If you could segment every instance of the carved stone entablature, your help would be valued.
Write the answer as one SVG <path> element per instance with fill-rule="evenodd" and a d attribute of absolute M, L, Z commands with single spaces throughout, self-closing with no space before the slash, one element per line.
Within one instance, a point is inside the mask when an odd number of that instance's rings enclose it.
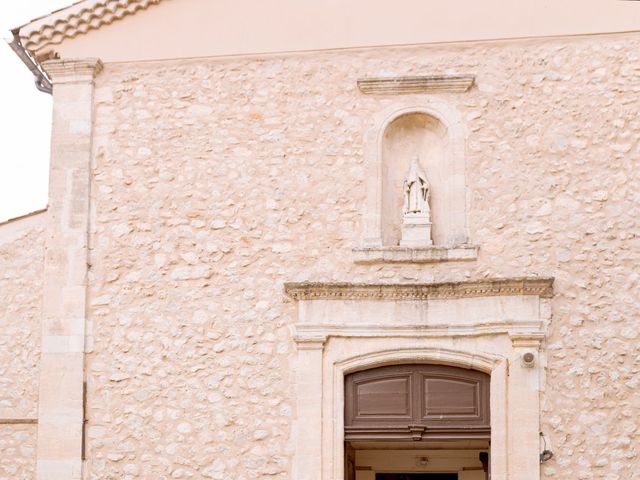
<path fill-rule="evenodd" d="M 543 298 L 550 298 L 553 293 L 553 278 L 545 277 L 526 277 L 522 278 L 497 279 L 421 284 L 365 284 L 343 283 L 317 283 L 313 282 L 291 283 L 285 283 L 285 293 L 294 300 L 335 299 L 345 300 L 368 299 L 393 300 L 412 300 L 449 299 L 495 296 L 534 295 Z"/>
<path fill-rule="evenodd" d="M 383 94 L 387 95 L 400 94 L 441 92 L 464 92 L 470 89 L 474 82 L 476 76 L 467 74 L 459 75 L 453 74 L 451 75 L 436 75 L 414 76 L 395 77 L 369 78 L 358 79 L 357 84 L 360 91 L 365 94 Z"/>

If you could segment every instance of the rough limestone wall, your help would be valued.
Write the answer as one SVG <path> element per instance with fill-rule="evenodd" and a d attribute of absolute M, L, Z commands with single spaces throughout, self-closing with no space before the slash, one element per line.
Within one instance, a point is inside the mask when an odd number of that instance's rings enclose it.
<path fill-rule="evenodd" d="M 7 422 L 19 419 L 37 419 L 38 379 L 38 362 L 40 351 L 40 329 L 44 251 L 44 232 L 43 225 L 44 214 L 28 217 L 0 225 L 0 453 L 0 480 L 25 480 L 35 478 L 35 456 L 36 424 L 11 424 Z"/>
<path fill-rule="evenodd" d="M 0 456 L 0 480 L 31 480 L 35 479 L 36 448 L 36 434 L 37 427 L 33 424 L 4 424 L 0 426 L 0 452 L 2 452 L 2 456 Z"/>
<path fill-rule="evenodd" d="M 95 350 L 88 357 L 89 426 L 88 437 L 89 479 L 194 478 L 233 480 L 289 477 L 293 447 L 288 438 L 295 417 L 291 366 L 295 350 L 289 330 L 297 312 L 281 293 L 284 281 L 423 282 L 541 274 L 557 278 L 550 331 L 542 423 L 556 457 L 544 466 L 544 478 L 628 480 L 637 477 L 640 405 L 640 348 L 638 338 L 640 180 L 638 171 L 640 35 L 623 35 L 580 38 L 378 49 L 269 57 L 265 59 L 235 58 L 106 66 L 97 83 L 90 298 Z M 357 77 L 385 74 L 403 75 L 448 71 L 477 74 L 477 86 L 467 93 L 436 95 L 461 111 L 469 132 L 466 161 L 470 237 L 481 248 L 478 261 L 432 265 L 354 265 L 350 251 L 360 240 L 364 186 L 363 136 L 374 114 L 397 101 L 395 97 L 364 96 L 356 90 Z"/>

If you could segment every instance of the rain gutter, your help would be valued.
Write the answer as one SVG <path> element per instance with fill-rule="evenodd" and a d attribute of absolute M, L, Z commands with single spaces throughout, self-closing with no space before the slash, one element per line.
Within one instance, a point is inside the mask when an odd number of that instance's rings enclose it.
<path fill-rule="evenodd" d="M 19 32 L 19 28 L 11 31 L 13 38 L 7 42 L 11 48 L 32 73 L 34 75 L 35 85 L 38 90 L 45 93 L 52 94 L 52 84 L 50 80 L 39 64 L 29 52 L 25 49 L 20 40 L 18 32 Z"/>

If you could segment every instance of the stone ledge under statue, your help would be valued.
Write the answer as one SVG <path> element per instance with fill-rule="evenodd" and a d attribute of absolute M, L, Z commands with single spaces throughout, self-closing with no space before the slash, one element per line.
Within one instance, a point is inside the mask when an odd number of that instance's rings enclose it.
<path fill-rule="evenodd" d="M 450 261 L 472 261 L 478 259 L 478 251 L 479 247 L 475 245 L 464 244 L 451 247 L 430 245 L 422 247 L 384 246 L 369 246 L 353 248 L 353 262 L 360 264 L 389 263 L 432 263 Z"/>

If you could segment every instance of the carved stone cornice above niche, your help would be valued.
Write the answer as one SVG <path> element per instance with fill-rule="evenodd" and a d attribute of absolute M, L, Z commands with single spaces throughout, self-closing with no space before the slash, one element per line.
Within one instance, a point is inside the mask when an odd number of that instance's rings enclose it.
<path fill-rule="evenodd" d="M 460 75 L 456 74 L 445 75 L 404 76 L 400 77 L 364 78 L 357 80 L 357 84 L 360 91 L 365 94 L 391 95 L 402 94 L 427 93 L 448 92 L 465 92 L 469 90 L 475 81 L 475 76 L 467 74 Z"/>
<path fill-rule="evenodd" d="M 360 300 L 364 299 L 373 300 L 416 300 L 449 299 L 498 296 L 537 296 L 543 298 L 551 298 L 553 294 L 553 278 L 547 277 L 521 277 L 523 278 L 494 279 L 421 284 L 371 284 L 349 283 L 323 283 L 315 282 L 285 283 L 285 293 L 294 300 Z"/>

